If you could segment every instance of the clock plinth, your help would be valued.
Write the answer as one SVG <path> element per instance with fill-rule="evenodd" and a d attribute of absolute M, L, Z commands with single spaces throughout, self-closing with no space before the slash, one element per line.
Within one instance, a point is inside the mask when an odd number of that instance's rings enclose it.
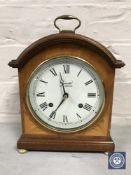
<path fill-rule="evenodd" d="M 35 150 L 52 151 L 73 151 L 80 152 L 78 151 L 86 152 L 90 152 L 88 151 L 95 152 L 113 152 L 115 147 L 115 145 L 111 137 L 88 137 L 85 139 L 59 139 L 45 138 L 30 136 L 22 135 L 18 141 L 17 145 L 18 149 Z"/>

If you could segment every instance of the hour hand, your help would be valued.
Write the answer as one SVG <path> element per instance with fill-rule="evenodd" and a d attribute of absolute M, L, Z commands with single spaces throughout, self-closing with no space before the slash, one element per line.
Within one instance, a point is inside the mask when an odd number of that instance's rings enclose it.
<path fill-rule="evenodd" d="M 63 78 L 62 77 L 61 72 L 60 74 L 60 82 L 64 82 Z"/>
<path fill-rule="evenodd" d="M 62 76 L 60 72 L 60 82 L 62 86 L 64 94 L 67 94 L 65 90 L 64 83 L 64 79 L 63 81 Z"/>

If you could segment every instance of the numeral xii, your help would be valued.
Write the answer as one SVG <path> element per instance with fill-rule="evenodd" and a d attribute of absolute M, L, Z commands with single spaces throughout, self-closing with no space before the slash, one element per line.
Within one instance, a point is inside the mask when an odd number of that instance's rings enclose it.
<path fill-rule="evenodd" d="M 63 65 L 64 70 L 65 74 L 68 74 L 70 71 L 70 65 Z"/>

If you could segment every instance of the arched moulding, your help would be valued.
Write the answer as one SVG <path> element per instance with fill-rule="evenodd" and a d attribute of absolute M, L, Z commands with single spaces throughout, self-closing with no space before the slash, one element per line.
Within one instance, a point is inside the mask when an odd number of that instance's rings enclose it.
<path fill-rule="evenodd" d="M 113 68 L 120 68 L 124 66 L 126 64 L 121 60 L 117 60 L 113 55 L 108 49 L 98 42 L 92 39 L 79 34 L 76 34 L 72 32 L 61 32 L 57 34 L 53 34 L 40 39 L 33 43 L 22 52 L 19 57 L 15 60 L 11 60 L 8 64 L 10 67 L 15 68 L 21 68 L 34 56 L 40 52 L 44 49 L 57 44 L 58 45 L 65 43 L 70 44 L 70 43 L 76 45 L 82 45 L 83 47 L 87 47 L 101 55 L 102 55 L 102 60 L 104 56 L 104 58 L 112 67 Z"/>

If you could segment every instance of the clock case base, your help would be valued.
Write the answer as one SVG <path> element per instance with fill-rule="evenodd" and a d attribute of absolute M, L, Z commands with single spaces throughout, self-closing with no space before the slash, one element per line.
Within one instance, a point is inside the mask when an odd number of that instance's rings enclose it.
<path fill-rule="evenodd" d="M 22 135 L 18 141 L 17 144 L 17 148 L 20 149 L 30 150 L 48 151 L 64 151 L 83 152 L 87 152 L 91 151 L 96 152 L 113 152 L 115 147 L 115 145 L 111 137 L 89 137 L 82 139 L 63 139 L 65 140 L 58 138 L 60 139 L 48 138 L 44 138 L 32 136 L 26 135 Z"/>

